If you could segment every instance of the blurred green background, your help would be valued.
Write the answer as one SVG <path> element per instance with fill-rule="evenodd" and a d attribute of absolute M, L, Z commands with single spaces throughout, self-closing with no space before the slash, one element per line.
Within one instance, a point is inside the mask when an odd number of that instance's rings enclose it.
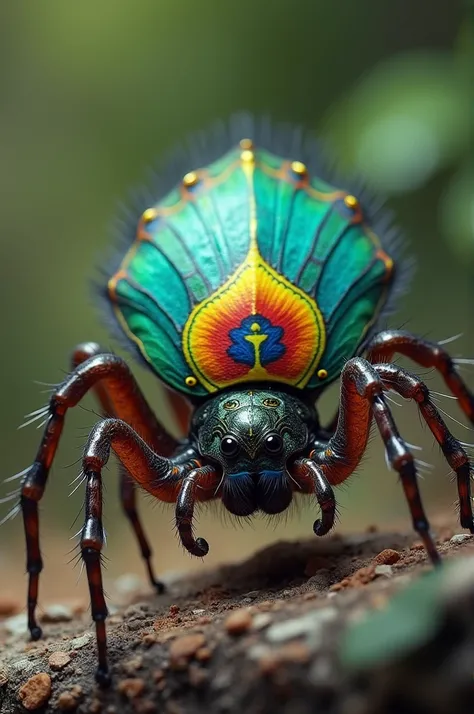
<path fill-rule="evenodd" d="M 388 196 L 419 263 L 416 281 L 391 323 L 439 340 L 464 333 L 451 347 L 454 355 L 474 356 L 474 217 L 472 73 L 474 67 L 472 7 L 459 1 L 303 0 L 200 0 L 141 0 L 28 3 L 20 1 L 0 6 L 0 181 L 2 341 L 2 471 L 7 477 L 31 463 L 41 434 L 32 426 L 16 431 L 24 414 L 44 404 L 47 397 L 32 380 L 61 381 L 73 345 L 88 338 L 114 347 L 94 308 L 89 283 L 110 242 L 109 227 L 118 203 L 139 183 L 163 152 L 186 135 L 242 108 L 303 124 L 334 143 L 343 165 L 356 170 Z M 96 420 L 93 400 L 84 401 L 85 408 L 71 412 L 41 512 L 46 574 L 42 588 L 43 599 L 86 592 L 67 562 L 73 520 L 82 505 L 82 492 L 67 498 L 80 464 L 67 466 L 78 459 L 89 429 Z M 364 465 L 339 493 L 342 530 L 364 529 L 370 524 L 408 523 L 406 508 L 396 475 L 387 471 L 378 441 L 374 439 Z M 310 534 L 316 507 L 310 502 L 274 528 L 261 519 L 241 528 L 212 512 L 200 514 L 197 532 L 211 542 L 207 563 L 240 558 L 268 541 Z M 422 484 L 429 512 L 452 513 L 455 491 L 446 466 L 411 404 L 393 410 L 406 440 L 424 446 L 423 458 L 436 466 Z M 113 465 L 107 472 L 106 518 L 108 567 L 106 583 L 123 572 L 143 573 L 134 542 L 118 507 Z M 173 510 L 143 500 L 144 519 L 154 544 L 157 566 L 167 571 L 204 566 L 183 553 L 173 533 Z M 19 517 L 0 529 L 0 581 L 14 594 L 24 587 L 22 526 Z M 164 422 L 172 426 L 155 379 L 136 364 L 134 373 Z M 448 419 L 455 433 L 466 441 L 474 441 L 472 433 Z M 333 410 L 337 396 L 334 388 L 324 401 L 324 414 Z M 440 406 L 462 420 L 455 403 L 444 398 Z M 429 373 L 429 386 L 444 391 L 438 379 Z M 466 369 L 466 377 L 474 386 L 474 372 Z"/>

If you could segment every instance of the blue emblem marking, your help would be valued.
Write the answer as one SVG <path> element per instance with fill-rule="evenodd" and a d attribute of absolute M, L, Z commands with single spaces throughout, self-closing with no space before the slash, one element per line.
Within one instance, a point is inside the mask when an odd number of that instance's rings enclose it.
<path fill-rule="evenodd" d="M 233 344 L 228 349 L 226 354 L 236 362 L 247 365 L 252 368 L 258 366 L 262 367 L 281 358 L 286 353 L 286 347 L 281 341 L 284 334 L 284 328 L 277 326 L 273 326 L 269 320 L 261 315 L 257 314 L 248 317 L 243 320 L 238 328 L 230 329 L 229 336 Z"/>

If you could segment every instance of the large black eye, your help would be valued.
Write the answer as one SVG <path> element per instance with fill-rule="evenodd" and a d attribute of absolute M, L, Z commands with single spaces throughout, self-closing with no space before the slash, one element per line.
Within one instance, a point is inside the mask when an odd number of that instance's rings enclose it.
<path fill-rule="evenodd" d="M 265 439 L 264 443 L 267 451 L 272 454 L 276 454 L 280 453 L 283 447 L 283 441 L 280 435 L 276 434 L 269 434 Z"/>
<path fill-rule="evenodd" d="M 240 448 L 239 444 L 235 438 L 231 436 L 226 436 L 221 439 L 220 449 L 222 454 L 227 457 L 231 457 L 236 456 Z"/>

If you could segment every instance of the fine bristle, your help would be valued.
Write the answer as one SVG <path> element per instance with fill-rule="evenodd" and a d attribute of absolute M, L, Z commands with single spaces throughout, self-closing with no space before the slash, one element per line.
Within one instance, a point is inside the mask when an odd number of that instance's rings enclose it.
<path fill-rule="evenodd" d="M 109 260 L 104 261 L 93 284 L 94 293 L 98 298 L 108 327 L 121 344 L 143 359 L 136 346 L 126 338 L 117 321 L 107 293 L 107 281 L 117 270 L 125 253 L 135 239 L 138 221 L 145 210 L 158 202 L 181 181 L 186 173 L 206 166 L 215 161 L 237 146 L 240 140 L 247 138 L 253 141 L 256 148 L 264 149 L 277 156 L 305 164 L 310 174 L 336 187 L 356 196 L 360 202 L 366 220 L 379 238 L 384 248 L 394 260 L 395 267 L 391 289 L 386 303 L 377 321 L 366 336 L 365 345 L 377 329 L 384 327 L 387 317 L 394 312 L 398 299 L 406 290 L 414 271 L 414 261 L 404 256 L 404 240 L 394 223 L 392 213 L 384 207 L 384 202 L 356 177 L 341 173 L 334 158 L 326 146 L 301 127 L 283 123 L 274 123 L 267 117 L 256 118 L 247 113 L 240 113 L 225 121 L 216 121 L 209 131 L 198 132 L 167 155 L 160 163 L 157 170 L 153 170 L 145 186 L 133 192 L 129 206 L 122 206 L 114 226 L 114 254 Z"/>

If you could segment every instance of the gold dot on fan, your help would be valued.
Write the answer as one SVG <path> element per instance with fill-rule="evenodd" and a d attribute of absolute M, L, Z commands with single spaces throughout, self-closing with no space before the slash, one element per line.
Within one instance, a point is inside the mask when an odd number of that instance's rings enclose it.
<path fill-rule="evenodd" d="M 322 380 L 327 378 L 328 377 L 328 373 L 327 370 L 323 369 L 319 369 L 317 373 L 318 378 Z"/>
<path fill-rule="evenodd" d="M 186 386 L 191 387 L 195 387 L 197 384 L 197 379 L 193 376 L 187 376 L 185 380 L 185 382 Z"/>
<path fill-rule="evenodd" d="M 253 163 L 255 160 L 254 152 L 248 149 L 246 149 L 241 152 L 241 160 L 245 163 Z"/>
<path fill-rule="evenodd" d="M 198 175 L 196 172 L 192 171 L 188 173 L 183 177 L 183 184 L 186 188 L 190 188 L 194 186 L 198 183 L 199 179 Z"/>
<path fill-rule="evenodd" d="M 150 209 L 146 209 L 142 215 L 142 219 L 145 223 L 149 223 L 156 219 L 158 214 L 156 210 L 152 208 L 148 208 Z"/>
<path fill-rule="evenodd" d="M 305 176 L 307 173 L 307 168 L 305 164 L 299 161 L 293 161 L 291 164 L 291 170 L 296 174 L 300 176 Z"/>
<path fill-rule="evenodd" d="M 358 199 L 355 196 L 351 195 L 346 195 L 344 198 L 344 202 L 347 207 L 352 209 L 356 209 L 358 207 L 359 203 Z"/>

